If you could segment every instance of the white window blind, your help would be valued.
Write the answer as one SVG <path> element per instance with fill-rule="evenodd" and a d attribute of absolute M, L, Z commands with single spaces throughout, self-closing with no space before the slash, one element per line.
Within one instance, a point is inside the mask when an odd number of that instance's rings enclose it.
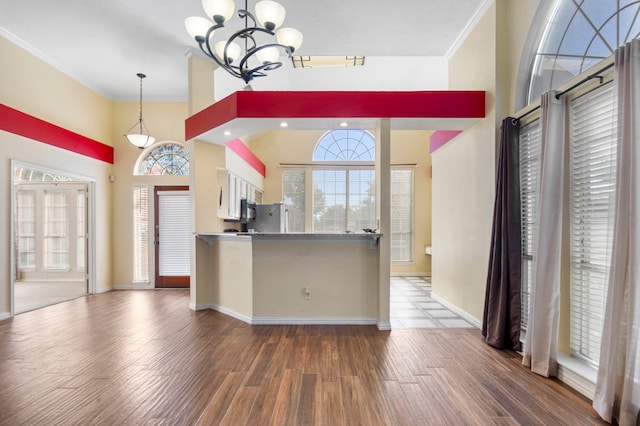
<path fill-rule="evenodd" d="M 412 238 L 413 234 L 412 230 L 413 224 L 413 170 L 409 169 L 392 169 L 391 175 L 391 260 L 398 262 L 409 262 L 413 260 L 413 243 Z"/>
<path fill-rule="evenodd" d="M 521 289 L 521 330 L 526 330 L 528 325 L 529 303 L 533 278 L 533 257 L 534 249 L 533 242 L 538 223 L 536 215 L 536 211 L 538 200 L 541 146 L 540 121 L 537 120 L 521 127 L 519 138 L 520 193 L 521 199 L 521 232 L 522 274 Z"/>
<path fill-rule="evenodd" d="M 134 282 L 149 282 L 149 211 L 148 188 L 146 185 L 133 186 L 133 251 L 134 255 L 133 260 L 133 278 Z"/>
<path fill-rule="evenodd" d="M 608 85 L 570 102 L 570 200 L 571 310 L 570 345 L 572 356 L 582 359 L 594 365 L 598 365 L 610 257 L 614 201 L 616 158 L 616 112 L 613 85 Z"/>
<path fill-rule="evenodd" d="M 190 246 L 191 242 L 189 196 L 188 191 L 163 191 L 158 193 L 160 251 L 159 256 L 159 275 L 164 276 L 190 276 Z"/>
<path fill-rule="evenodd" d="M 285 207 L 288 211 L 288 230 L 291 232 L 305 232 L 305 169 L 284 169 L 282 177 L 283 181 L 283 196 Z"/>

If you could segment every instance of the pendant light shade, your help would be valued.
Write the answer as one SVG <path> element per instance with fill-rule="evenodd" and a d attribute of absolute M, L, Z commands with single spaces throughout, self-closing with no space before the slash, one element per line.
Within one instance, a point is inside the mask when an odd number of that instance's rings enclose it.
<path fill-rule="evenodd" d="M 228 20 L 232 17 L 235 10 L 235 4 L 233 0 L 202 0 L 202 5 L 205 12 L 208 18 L 212 18 L 217 24 L 221 24 Z"/>
<path fill-rule="evenodd" d="M 278 30 L 276 34 L 276 37 L 279 44 L 285 46 L 292 48 L 294 51 L 300 48 L 302 44 L 303 38 L 303 34 L 298 30 L 294 28 L 286 27 Z"/>
<path fill-rule="evenodd" d="M 285 8 L 275 1 L 268 0 L 258 1 L 255 7 L 257 21 L 266 28 L 271 31 L 281 26 L 284 21 L 286 14 Z"/>
<path fill-rule="evenodd" d="M 137 75 L 140 80 L 140 89 L 139 118 L 137 122 L 127 131 L 125 135 L 129 142 L 138 148 L 142 149 L 151 145 L 155 142 L 155 138 L 151 136 L 143 120 L 142 109 L 142 79 L 146 78 L 146 74 L 138 73 Z"/>

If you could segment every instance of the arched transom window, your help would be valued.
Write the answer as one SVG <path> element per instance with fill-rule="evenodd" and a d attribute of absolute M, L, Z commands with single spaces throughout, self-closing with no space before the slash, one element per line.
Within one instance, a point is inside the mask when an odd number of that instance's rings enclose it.
<path fill-rule="evenodd" d="M 343 129 L 329 131 L 323 135 L 316 145 L 313 155 L 313 161 L 375 161 L 375 141 L 372 135 L 368 132 L 358 129 Z"/>
<path fill-rule="evenodd" d="M 146 149 L 140 156 L 136 164 L 134 171 L 134 175 L 189 175 L 189 156 L 188 151 L 185 146 L 176 142 L 165 142 L 156 144 Z"/>
<path fill-rule="evenodd" d="M 546 2 L 554 6 L 548 21 L 541 24 L 546 26 L 539 43 L 533 61 L 527 94 L 527 104 L 537 101 L 542 93 L 556 88 L 595 65 L 612 54 L 616 48 L 631 40 L 640 36 L 640 0 L 558 0 L 554 2 Z M 532 31 L 536 31 L 536 25 L 532 25 Z"/>

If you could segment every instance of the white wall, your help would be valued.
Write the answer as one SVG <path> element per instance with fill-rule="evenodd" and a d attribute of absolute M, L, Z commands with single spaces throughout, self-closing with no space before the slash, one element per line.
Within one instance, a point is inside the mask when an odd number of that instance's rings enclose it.
<path fill-rule="evenodd" d="M 254 79 L 250 84 L 253 90 L 330 91 L 407 91 L 430 90 L 446 90 L 448 85 L 448 61 L 443 57 L 366 57 L 364 66 L 354 67 L 299 69 L 294 69 L 290 60 L 284 61 L 281 68 L 269 72 L 268 77 Z M 241 80 L 232 76 L 222 69 L 214 71 L 215 79 L 215 99 L 220 100 L 236 91 L 242 90 L 247 85 Z"/>

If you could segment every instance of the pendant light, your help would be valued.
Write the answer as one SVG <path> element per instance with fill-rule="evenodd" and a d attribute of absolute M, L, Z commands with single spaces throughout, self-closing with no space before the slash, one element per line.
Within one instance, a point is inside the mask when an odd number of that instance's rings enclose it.
<path fill-rule="evenodd" d="M 237 29 L 229 38 L 214 41 L 214 32 L 224 27 L 233 16 L 236 6 L 233 0 L 201 0 L 206 18 L 197 16 L 186 18 L 185 25 L 188 33 L 195 39 L 203 53 L 232 75 L 242 79 L 248 83 L 256 77 L 267 76 L 266 72 L 282 67 L 280 56 L 283 52 L 288 58 L 301 47 L 303 36 L 299 30 L 289 27 L 281 28 L 286 15 L 285 7 L 272 0 L 259 0 L 255 6 L 255 15 L 248 10 L 248 1 L 244 0 L 244 9 L 239 9 L 237 14 L 244 26 Z"/>
<path fill-rule="evenodd" d="M 141 149 L 145 148 L 151 145 L 155 142 L 155 138 L 151 136 L 143 120 L 142 107 L 142 80 L 147 76 L 141 72 L 137 74 L 140 80 L 139 120 L 129 129 L 125 135 L 129 142 Z M 137 126 L 138 133 L 135 133 L 135 129 Z"/>

